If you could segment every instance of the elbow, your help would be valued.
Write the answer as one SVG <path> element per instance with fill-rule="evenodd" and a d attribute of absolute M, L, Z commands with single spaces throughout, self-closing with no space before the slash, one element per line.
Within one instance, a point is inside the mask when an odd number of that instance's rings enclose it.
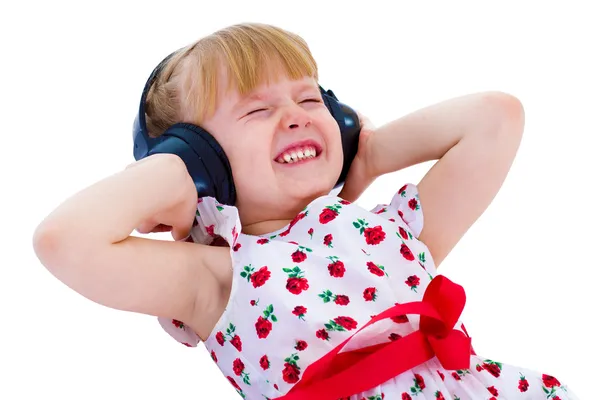
<path fill-rule="evenodd" d="M 64 268 L 69 265 L 73 265 L 77 264 L 86 251 L 76 239 L 70 237 L 62 228 L 52 224 L 46 224 L 42 223 L 34 232 L 32 239 L 33 250 L 37 257 L 44 267 L 54 274 L 60 268 Z"/>
<path fill-rule="evenodd" d="M 60 230 L 53 226 L 42 223 L 35 229 L 32 239 L 32 243 L 35 254 L 42 264 L 49 270 L 61 263 L 61 259 L 64 252 L 63 248 L 65 248 Z"/>
<path fill-rule="evenodd" d="M 483 106 L 486 111 L 485 115 L 492 121 L 497 129 L 493 129 L 493 132 L 505 134 L 509 133 L 519 137 L 523 135 L 525 123 L 525 112 L 524 107 L 520 99 L 512 94 L 500 91 L 491 91 L 483 94 L 482 99 Z"/>

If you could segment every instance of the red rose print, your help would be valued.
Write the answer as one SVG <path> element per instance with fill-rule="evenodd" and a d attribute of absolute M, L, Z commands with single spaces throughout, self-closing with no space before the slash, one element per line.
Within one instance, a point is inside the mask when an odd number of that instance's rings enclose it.
<path fill-rule="evenodd" d="M 233 361 L 233 369 L 234 373 L 238 376 L 240 376 L 244 370 L 245 366 L 243 362 L 238 358 Z"/>
<path fill-rule="evenodd" d="M 441 380 L 444 381 L 445 379 L 445 375 L 441 372 L 439 370 L 437 371 L 439 376 L 440 376 Z"/>
<path fill-rule="evenodd" d="M 219 331 L 218 333 L 217 331 L 216 338 L 217 342 L 222 346 L 224 345 L 225 341 L 225 339 L 223 333 Z"/>
<path fill-rule="evenodd" d="M 242 351 L 242 343 L 240 337 L 237 335 L 236 335 L 231 339 L 230 343 L 240 352 Z"/>
<path fill-rule="evenodd" d="M 259 363 L 260 365 L 263 370 L 267 370 L 270 366 L 270 362 L 267 356 L 268 355 L 263 355 L 260 359 Z"/>
<path fill-rule="evenodd" d="M 227 339 L 238 351 L 242 352 L 242 343 L 240 338 L 238 335 L 234 335 L 235 333 L 235 327 L 231 322 L 226 330 L 226 335 Z M 218 332 L 216 338 L 219 343 L 222 347 L 225 340 L 225 338 L 222 332 Z"/>
<path fill-rule="evenodd" d="M 255 326 L 258 338 L 262 339 L 267 337 L 271 331 L 272 329 L 272 323 L 268 320 L 260 316 L 255 324 Z"/>
<path fill-rule="evenodd" d="M 312 240 L 312 238 L 314 232 L 313 228 L 310 228 L 308 231 L 308 233 Z"/>
<path fill-rule="evenodd" d="M 367 244 L 370 245 L 377 245 L 382 242 L 385 238 L 387 234 L 383 231 L 381 226 L 375 226 L 377 227 L 370 228 L 366 228 L 364 231 L 364 236 Z"/>
<path fill-rule="evenodd" d="M 416 199 L 414 198 L 412 198 L 408 203 L 409 209 L 410 207 L 413 211 L 414 210 L 418 209 L 418 203 Z"/>
<path fill-rule="evenodd" d="M 413 276 L 409 276 L 405 282 L 411 289 L 412 290 L 416 292 L 417 290 L 417 288 L 420 284 L 420 278 L 415 275 L 411 275 Z"/>
<path fill-rule="evenodd" d="M 319 216 L 319 222 L 322 224 L 326 224 L 330 222 L 335 219 L 338 215 L 339 211 L 333 208 L 324 208 Z"/>
<path fill-rule="evenodd" d="M 493 362 L 487 363 L 487 362 L 483 364 L 483 368 L 488 371 L 491 375 L 497 378 L 499 377 L 501 373 L 501 369 L 497 363 L 491 363 Z"/>
<path fill-rule="evenodd" d="M 297 266 L 292 269 L 286 268 L 282 270 L 288 274 L 288 278 L 286 288 L 290 293 L 297 295 L 303 291 L 309 288 L 308 280 L 302 276 L 304 272 Z"/>
<path fill-rule="evenodd" d="M 237 383 L 236 383 L 232 377 L 228 376 L 227 377 L 227 378 L 232 385 L 233 385 L 236 390 L 241 391 L 241 389 Z"/>
<path fill-rule="evenodd" d="M 374 263 L 370 261 L 367 263 L 368 270 L 373 274 L 377 276 L 383 276 L 385 275 L 384 268 L 383 266 L 379 266 Z"/>
<path fill-rule="evenodd" d="M 498 396 L 498 390 L 493 386 L 491 386 L 487 388 L 490 393 L 494 396 Z"/>
<path fill-rule="evenodd" d="M 441 392 L 440 391 L 436 391 L 435 394 L 435 400 L 445 400 L 445 398 Z"/>
<path fill-rule="evenodd" d="M 303 252 L 299 250 L 297 250 L 291 255 L 293 262 L 298 263 L 303 262 L 307 257 L 306 253 Z"/>
<path fill-rule="evenodd" d="M 263 238 L 257 240 L 257 244 L 263 245 L 269 242 L 269 239 Z"/>
<path fill-rule="evenodd" d="M 409 321 L 407 315 L 401 315 L 397 316 L 391 317 L 391 320 L 396 323 L 408 323 Z M 398 305 L 398 303 L 395 303 L 395 305 Z"/>
<path fill-rule="evenodd" d="M 414 385 L 410 387 L 410 390 L 412 394 L 416 395 L 423 392 L 423 389 L 425 389 L 425 381 L 424 381 L 422 376 L 418 374 L 415 374 L 415 376 L 413 380 L 414 384 Z"/>
<path fill-rule="evenodd" d="M 528 390 L 529 384 L 525 376 L 521 375 L 519 381 L 518 386 L 518 390 L 519 388 L 520 392 L 525 392 Z"/>
<path fill-rule="evenodd" d="M 302 351 L 306 349 L 308 346 L 307 342 L 303 340 L 300 340 L 296 342 L 295 350 L 296 348 L 298 351 Z"/>
<path fill-rule="evenodd" d="M 211 236 L 215 236 L 214 231 L 214 223 L 213 225 L 207 226 L 206 229 L 208 235 Z"/>
<path fill-rule="evenodd" d="M 366 301 L 375 301 L 377 297 L 376 292 L 376 288 L 374 287 L 368 287 L 370 288 L 366 288 L 363 293 L 363 296 Z"/>
<path fill-rule="evenodd" d="M 296 306 L 292 312 L 293 314 L 297 316 L 301 319 L 304 320 L 304 317 L 307 312 L 307 309 L 303 306 Z"/>
<path fill-rule="evenodd" d="M 356 321 L 350 317 L 342 316 L 341 316 L 334 319 L 334 322 L 340 326 L 347 330 L 351 330 L 356 329 L 357 325 Z"/>
<path fill-rule="evenodd" d="M 324 329 L 321 329 L 316 332 L 316 337 L 325 340 L 329 340 L 329 336 L 328 332 Z"/>
<path fill-rule="evenodd" d="M 271 303 L 263 312 L 263 316 L 259 317 L 255 325 L 256 332 L 258 337 L 262 339 L 268 336 L 272 329 L 272 325 L 271 321 L 273 322 L 277 322 L 277 318 L 274 314 L 274 308 Z"/>
<path fill-rule="evenodd" d="M 308 281 L 304 278 L 288 278 L 286 286 L 286 289 L 291 293 L 296 295 L 300 294 L 303 290 L 307 290 L 309 288 Z"/>
<path fill-rule="evenodd" d="M 250 302 L 251 306 L 255 306 L 257 304 L 256 300 L 251 300 Z"/>
<path fill-rule="evenodd" d="M 328 265 L 328 269 L 330 274 L 330 276 L 340 278 L 344 276 L 345 270 L 346 270 L 343 262 L 338 260 L 333 262 Z"/>
<path fill-rule="evenodd" d="M 407 260 L 409 261 L 413 261 L 415 259 L 413 254 L 412 252 L 406 244 L 402 243 L 400 250 L 401 255 Z"/>
<path fill-rule="evenodd" d="M 332 246 L 333 248 L 332 241 L 333 239 L 332 234 L 328 234 L 324 236 L 323 243 L 326 246 L 331 248 Z"/>
<path fill-rule="evenodd" d="M 259 270 L 255 272 L 250 275 L 250 279 L 252 282 L 254 288 L 256 288 L 264 285 L 266 281 L 270 278 L 271 274 L 271 272 L 269 271 L 267 266 L 262 266 Z M 243 271 L 242 274 L 244 273 Z"/>
<path fill-rule="evenodd" d="M 416 374 L 413 376 L 415 376 L 414 380 L 415 384 L 418 388 L 422 390 L 425 389 L 426 385 L 425 384 L 423 378 L 420 374 Z"/>
<path fill-rule="evenodd" d="M 406 392 L 405 391 L 402 395 L 402 400 L 412 400 L 412 397 Z"/>
<path fill-rule="evenodd" d="M 399 189 L 398 194 L 400 194 L 403 198 L 405 195 L 405 193 L 403 193 L 406 189 L 408 185 L 405 185 L 403 186 Z"/>
<path fill-rule="evenodd" d="M 542 378 L 543 382 L 546 387 L 550 388 L 561 385 L 559 381 L 554 377 L 546 374 L 542 374 Z"/>
<path fill-rule="evenodd" d="M 295 383 L 299 381 L 299 377 L 300 371 L 298 367 L 289 363 L 285 363 L 284 368 L 282 372 L 283 380 L 288 383 L 291 384 Z"/>
<path fill-rule="evenodd" d="M 352 204 L 348 201 L 343 199 L 341 199 L 340 198 L 339 203 L 343 205 L 347 205 Z"/>
<path fill-rule="evenodd" d="M 398 214 L 402 219 L 403 217 L 403 212 L 400 210 L 398 210 Z"/>
<path fill-rule="evenodd" d="M 484 369 L 478 364 L 476 365 L 476 369 L 479 373 L 480 372 Z"/>
<path fill-rule="evenodd" d="M 295 216 L 294 218 L 290 223 L 288 227 L 285 231 L 280 233 L 279 236 L 282 237 L 287 236 L 291 231 L 291 230 L 293 227 L 295 225 L 309 213 L 307 212 L 303 212 Z"/>
<path fill-rule="evenodd" d="M 237 252 L 241 247 L 241 244 L 240 243 L 236 243 L 233 248 L 233 251 Z"/>
<path fill-rule="evenodd" d="M 172 319 L 171 323 L 176 327 L 179 329 L 185 329 L 185 327 L 184 323 L 176 319 Z"/>
<path fill-rule="evenodd" d="M 401 335 L 395 333 L 391 333 L 388 338 L 391 341 L 395 341 L 401 338 Z"/>
<path fill-rule="evenodd" d="M 453 373 L 451 374 L 454 379 L 458 381 L 462 380 L 461 379 L 459 375 L 455 372 L 451 372 Z"/>
<path fill-rule="evenodd" d="M 404 228 L 400 227 L 399 228 L 399 234 L 404 240 L 408 240 L 408 234 L 406 230 Z"/>
<path fill-rule="evenodd" d="M 348 296 L 346 295 L 336 295 L 334 300 L 335 304 L 343 306 L 348 305 L 350 301 Z"/>
<path fill-rule="evenodd" d="M 214 351 L 211 351 L 211 358 L 212 358 L 214 362 L 218 362 L 216 354 Z"/>

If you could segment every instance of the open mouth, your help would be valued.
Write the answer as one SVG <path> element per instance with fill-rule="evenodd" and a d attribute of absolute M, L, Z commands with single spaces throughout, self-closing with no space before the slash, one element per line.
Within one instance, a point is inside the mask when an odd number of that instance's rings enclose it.
<path fill-rule="evenodd" d="M 287 148 L 276 157 L 275 160 L 277 163 L 284 164 L 294 164 L 299 163 L 304 161 L 308 161 L 317 158 L 321 154 L 322 150 L 316 143 L 308 143 L 303 145 L 296 145 Z"/>

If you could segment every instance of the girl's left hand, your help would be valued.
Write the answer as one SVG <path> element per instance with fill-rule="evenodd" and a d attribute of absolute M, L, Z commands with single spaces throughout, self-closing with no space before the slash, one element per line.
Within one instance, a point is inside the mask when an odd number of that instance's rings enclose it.
<path fill-rule="evenodd" d="M 357 153 L 352 163 L 343 187 L 338 196 L 350 202 L 355 202 L 377 177 L 371 171 L 368 160 L 368 143 L 369 139 L 375 131 L 375 128 L 371 121 L 359 112 L 357 112 L 359 119 L 361 128 Z"/>

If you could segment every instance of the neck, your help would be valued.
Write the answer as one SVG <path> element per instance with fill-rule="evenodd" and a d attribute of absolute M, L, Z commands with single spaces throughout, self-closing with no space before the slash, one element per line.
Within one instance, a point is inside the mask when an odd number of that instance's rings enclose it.
<path fill-rule="evenodd" d="M 281 219 L 279 220 L 272 220 L 262 221 L 254 223 L 248 224 L 242 226 L 242 232 L 246 234 L 255 236 L 262 235 L 272 232 L 278 231 L 286 226 L 290 223 L 291 219 Z"/>

